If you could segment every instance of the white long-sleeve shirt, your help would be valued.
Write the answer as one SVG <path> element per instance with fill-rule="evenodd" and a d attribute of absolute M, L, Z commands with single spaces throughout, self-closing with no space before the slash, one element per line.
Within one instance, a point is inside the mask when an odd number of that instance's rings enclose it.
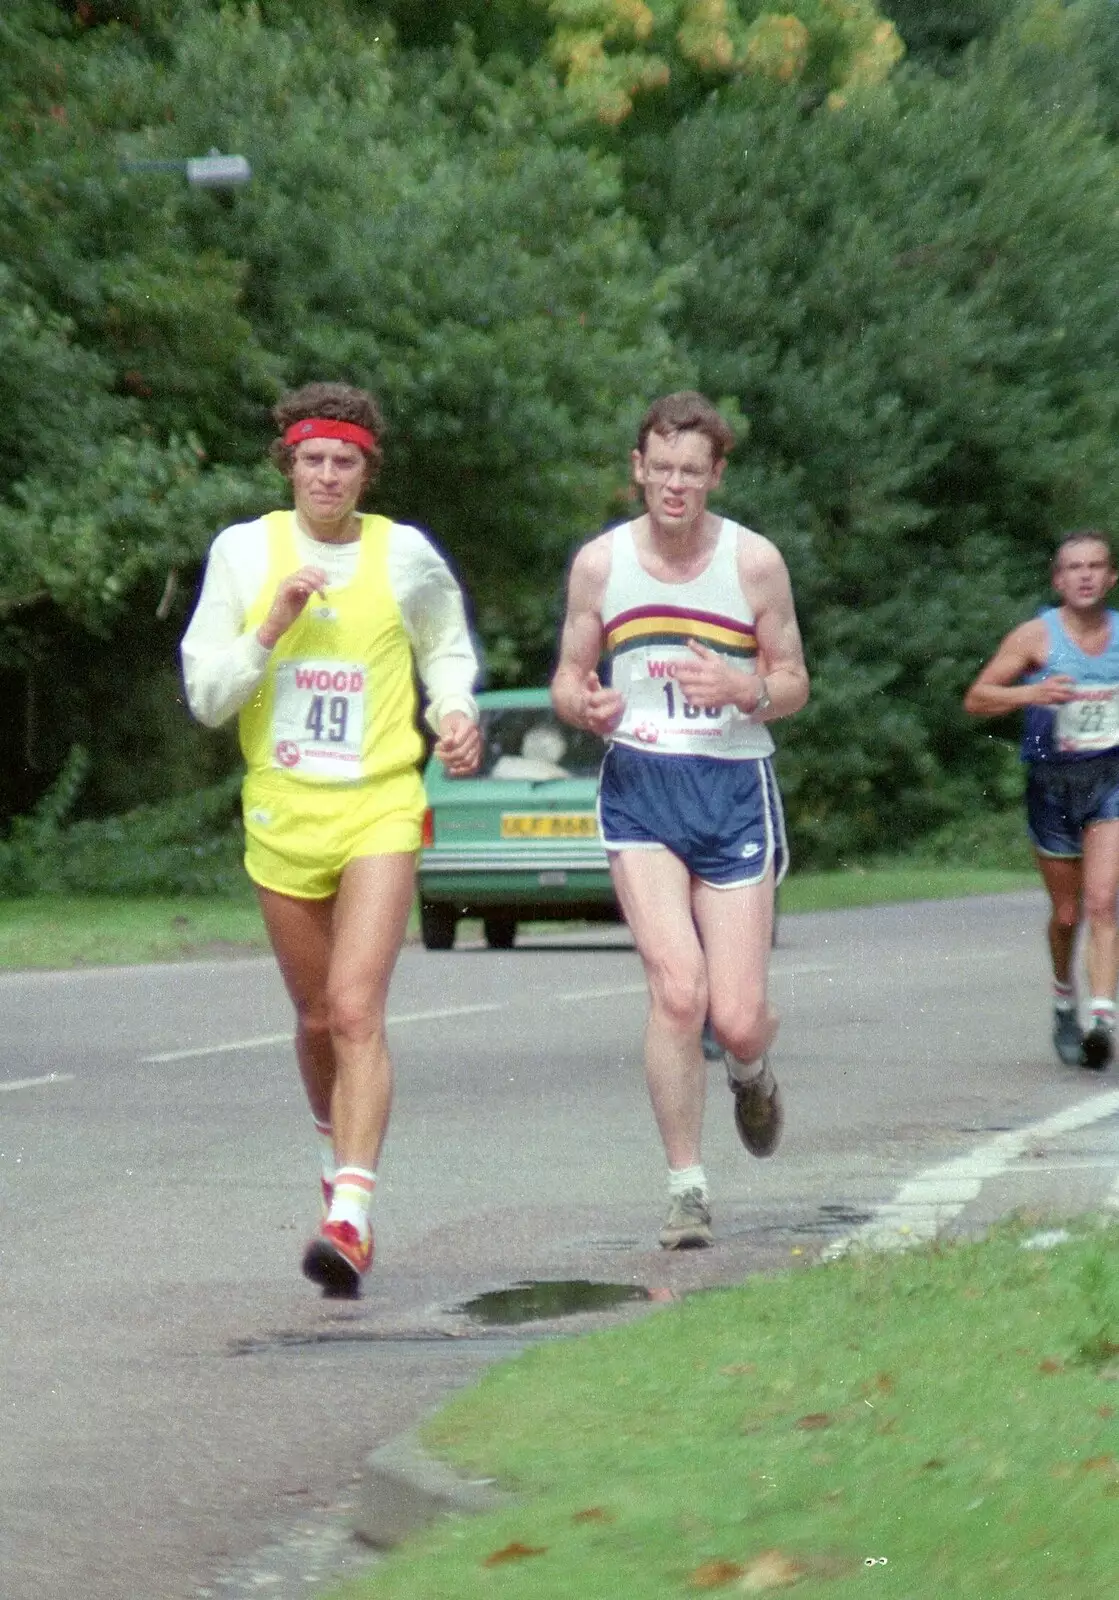
<path fill-rule="evenodd" d="M 260 642 L 255 629 L 245 630 L 245 618 L 267 577 L 269 561 L 267 528 L 263 518 L 224 529 L 211 547 L 199 600 L 181 645 L 186 693 L 192 714 L 206 726 L 218 727 L 241 709 L 257 689 L 267 670 L 271 654 Z M 472 692 L 479 667 L 468 629 L 461 591 L 443 557 L 420 530 L 405 524 L 392 523 L 387 557 L 389 578 L 428 700 L 426 719 L 435 732 L 443 715 L 460 710 L 476 721 L 478 714 Z M 336 544 L 313 540 L 295 523 L 294 534 L 300 565 L 317 565 L 327 573 L 328 587 L 348 584 L 356 570 L 361 541 Z"/>

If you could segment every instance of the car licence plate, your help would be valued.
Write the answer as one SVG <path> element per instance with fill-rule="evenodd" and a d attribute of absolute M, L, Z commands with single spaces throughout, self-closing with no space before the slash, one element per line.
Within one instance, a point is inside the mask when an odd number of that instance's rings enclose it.
<path fill-rule="evenodd" d="M 598 832 L 596 815 L 592 812 L 572 814 L 556 813 L 532 814 L 503 814 L 501 818 L 501 837 L 509 838 L 596 837 Z"/>

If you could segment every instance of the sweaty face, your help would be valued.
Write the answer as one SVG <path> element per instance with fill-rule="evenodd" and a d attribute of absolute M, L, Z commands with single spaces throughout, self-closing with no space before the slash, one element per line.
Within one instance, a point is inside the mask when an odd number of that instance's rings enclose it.
<path fill-rule="evenodd" d="M 359 447 L 347 441 L 327 439 L 314 439 L 300 442 L 295 449 L 292 467 L 292 484 L 296 508 L 306 521 L 327 523 L 345 521 L 353 514 L 367 479 L 367 459 Z"/>
<path fill-rule="evenodd" d="M 724 462 L 714 462 L 712 442 L 705 434 L 695 431 L 683 431 L 668 435 L 649 433 L 643 453 L 635 450 L 632 456 L 634 479 L 643 490 L 646 506 L 654 521 L 667 525 L 693 522 L 704 510 L 707 494 L 720 480 Z"/>
<path fill-rule="evenodd" d="M 1067 606 L 1080 607 L 1097 605 L 1118 580 L 1106 547 L 1098 540 L 1086 539 L 1072 542 L 1063 549 L 1053 577 L 1053 587 Z"/>

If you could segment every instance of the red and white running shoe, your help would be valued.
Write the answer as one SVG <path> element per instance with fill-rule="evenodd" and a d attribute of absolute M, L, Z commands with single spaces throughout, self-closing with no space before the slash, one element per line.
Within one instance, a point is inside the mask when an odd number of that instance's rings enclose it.
<path fill-rule="evenodd" d="M 334 1222 L 326 1220 L 321 1225 L 318 1233 L 309 1243 L 304 1254 L 302 1268 L 304 1275 L 322 1288 L 326 1296 L 355 1298 L 360 1295 L 362 1280 L 373 1264 L 374 1246 L 372 1230 L 364 1241 L 356 1227 L 348 1221 Z"/>

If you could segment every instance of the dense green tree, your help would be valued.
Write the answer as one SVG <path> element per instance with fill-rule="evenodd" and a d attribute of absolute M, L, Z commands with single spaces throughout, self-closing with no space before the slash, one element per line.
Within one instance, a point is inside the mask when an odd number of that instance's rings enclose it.
<path fill-rule="evenodd" d="M 40 789 L 77 738 L 93 747 L 88 801 L 102 809 L 219 773 L 229 745 L 198 741 L 176 701 L 174 649 L 206 545 L 222 523 L 275 502 L 283 484 L 262 462 L 270 403 L 283 386 L 334 373 L 377 389 L 389 415 L 388 467 L 377 502 L 432 529 L 467 580 L 492 672 L 526 682 L 547 671 L 568 551 L 627 502 L 626 453 L 635 419 L 652 393 L 697 382 L 742 420 L 724 503 L 779 539 L 795 575 L 817 693 L 783 734 L 783 769 L 801 858 L 829 859 L 919 831 L 1009 784 L 1005 741 L 963 723 L 959 691 L 1003 629 L 1040 599 L 1049 540 L 1064 525 L 1115 520 L 1117 315 L 1111 302 L 1119 83 L 1119 8 L 1104 0 L 978 0 L 971 6 L 828 0 L 504 0 L 418 7 L 391 0 L 7 0 L 0 26 L 0 412 L 8 469 L 0 494 L 0 724 Z M 248 156 L 254 181 L 234 194 L 199 191 L 144 164 L 213 148 Z"/>
<path fill-rule="evenodd" d="M 1114 202 L 1116 159 L 1085 120 L 1041 114 L 1007 62 L 945 84 L 930 78 L 806 124 L 779 100 L 766 111 L 713 111 L 676 132 L 664 205 L 675 221 L 665 249 L 692 269 L 678 325 L 709 392 L 731 396 L 749 420 L 749 439 L 728 485 L 731 505 L 778 537 L 794 570 L 815 678 L 813 703 L 783 734 L 792 813 L 800 836 L 820 856 L 873 846 L 888 816 L 893 839 L 923 831 L 970 799 L 1003 792 L 1003 747 L 974 735 L 959 710 L 959 694 L 1006 626 L 1037 603 L 1054 534 L 1067 526 L 1116 520 L 1119 399 L 1111 371 L 1119 324 L 1107 266 L 1119 246 Z"/>
<path fill-rule="evenodd" d="M 991 40 L 1018 4 L 1018 0 L 890 0 L 885 8 L 904 41 L 909 59 L 942 71 L 954 69 L 971 45 Z"/>
<path fill-rule="evenodd" d="M 112 21 L 113 7 L 78 7 L 75 21 L 45 29 L 43 6 L 25 6 L 21 58 L 47 51 L 50 73 L 26 72 L 27 95 L 0 122 L 0 142 L 14 180 L 0 200 L 0 251 L 9 290 L 0 324 L 13 400 L 4 413 L 13 473 L 0 497 L 0 616 L 7 615 L 7 664 L 29 674 L 28 695 L 55 695 L 40 762 L 45 774 L 73 735 L 90 731 L 63 712 L 40 606 L 64 607 L 78 626 L 112 633 L 146 591 L 158 600 L 170 570 L 182 570 L 178 623 L 205 547 L 221 523 L 275 501 L 284 485 L 261 460 L 268 433 L 267 405 L 283 385 L 336 374 L 377 389 L 386 407 L 392 444 L 380 504 L 433 528 L 478 596 L 478 616 L 497 671 L 542 671 L 551 650 L 559 574 L 575 534 L 604 515 L 616 485 L 616 464 L 640 395 L 667 382 L 671 350 L 661 322 L 671 286 L 620 201 L 612 163 L 580 147 L 557 145 L 537 104 L 542 88 L 486 79 L 466 46 L 437 66 L 394 58 L 379 33 L 355 31 L 352 10 L 324 8 L 312 27 L 292 6 L 274 27 L 255 12 L 197 3 L 173 9 L 152 3 L 131 26 Z M 254 182 L 233 196 L 187 190 L 179 174 L 144 170 L 136 164 L 202 153 L 212 145 L 250 156 Z"/>

